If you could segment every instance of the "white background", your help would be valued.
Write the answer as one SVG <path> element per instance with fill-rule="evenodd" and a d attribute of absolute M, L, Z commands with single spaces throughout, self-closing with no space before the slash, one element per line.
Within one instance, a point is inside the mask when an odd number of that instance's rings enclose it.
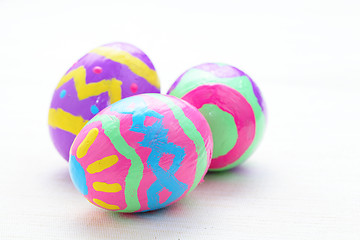
<path fill-rule="evenodd" d="M 360 24 L 360 1 L 284 1 L 279 0 L 267 1 L 109 1 L 0 1 L 0 152 L 0 239 L 248 239 L 360 239 L 360 163 L 359 138 Z M 191 194 L 179 202 L 163 210 L 142 214 L 114 214 L 92 206 L 73 186 L 69 177 L 67 164 L 55 150 L 49 136 L 47 124 L 48 109 L 54 89 L 64 72 L 80 57 L 97 46 L 114 41 L 130 42 L 145 51 L 153 62 L 161 79 L 163 94 L 181 73 L 192 66 L 205 62 L 225 62 L 242 69 L 254 79 L 261 89 L 267 103 L 269 120 L 264 140 L 254 155 L 242 166 L 227 172 L 207 175 L 204 182 Z"/>

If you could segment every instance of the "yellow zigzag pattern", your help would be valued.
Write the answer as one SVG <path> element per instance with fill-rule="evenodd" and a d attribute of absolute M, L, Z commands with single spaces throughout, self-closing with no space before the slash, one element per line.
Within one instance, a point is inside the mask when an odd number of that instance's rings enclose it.
<path fill-rule="evenodd" d="M 89 97 L 96 96 L 107 91 L 110 99 L 110 104 L 114 103 L 121 99 L 121 81 L 115 78 L 107 80 L 103 80 L 99 82 L 86 84 L 86 70 L 82 65 L 62 77 L 56 89 L 60 88 L 64 84 L 74 78 L 75 89 L 76 88 L 79 101 Z M 149 68 L 144 62 L 128 53 L 124 51 L 118 50 L 108 47 L 99 47 L 91 51 L 91 52 L 105 57 L 111 60 L 128 66 L 131 71 L 135 74 L 146 79 L 149 83 L 158 88 L 160 88 L 160 82 L 155 71 Z M 87 121 L 80 116 L 75 116 L 60 109 L 50 109 L 49 114 L 49 125 L 55 128 L 59 128 L 77 135 L 80 131 Z"/>
<path fill-rule="evenodd" d="M 89 97 L 96 96 L 104 92 L 108 92 L 110 103 L 111 104 L 121 99 L 121 84 L 123 83 L 115 78 L 108 80 L 103 80 L 99 82 L 86 84 L 86 69 L 82 66 L 78 67 L 78 68 L 71 71 L 67 74 L 63 76 L 56 88 L 57 89 L 70 80 L 74 79 L 75 88 L 76 88 L 79 100 L 85 99 Z M 49 114 L 49 125 L 55 128 L 58 128 L 76 135 L 79 133 L 82 128 L 87 122 L 87 120 L 85 120 L 80 116 L 75 116 L 59 108 L 57 109 L 50 109 Z"/>
<path fill-rule="evenodd" d="M 103 80 L 99 82 L 86 84 L 86 69 L 82 66 L 78 67 L 78 68 L 71 71 L 67 74 L 63 76 L 56 88 L 57 89 L 67 82 L 74 78 L 75 87 L 77 91 L 79 101 L 85 99 L 89 97 L 96 96 L 104 92 L 108 92 L 111 104 L 121 99 L 121 84 L 123 83 L 115 78 L 108 80 Z"/>
<path fill-rule="evenodd" d="M 59 128 L 63 130 L 71 133 L 75 135 L 79 133 L 82 128 L 88 121 L 83 119 L 81 116 L 75 116 L 61 109 L 60 108 L 56 109 L 51 108 L 49 111 L 49 115 L 48 122 L 51 127 L 55 128 Z"/>
<path fill-rule="evenodd" d="M 95 53 L 97 54 L 105 57 L 121 64 L 127 65 L 132 72 L 137 75 L 144 78 L 145 79 L 152 85 L 158 88 L 159 90 L 160 86 L 160 82 L 156 72 L 148 67 L 144 62 L 137 58 L 133 56 L 129 53 L 125 51 L 119 50 L 109 47 L 104 46 L 102 47 L 98 47 L 91 51 L 91 53 Z"/>

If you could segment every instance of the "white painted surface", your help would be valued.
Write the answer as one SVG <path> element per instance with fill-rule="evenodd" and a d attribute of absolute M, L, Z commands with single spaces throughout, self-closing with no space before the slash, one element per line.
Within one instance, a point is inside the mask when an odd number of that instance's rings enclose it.
<path fill-rule="evenodd" d="M 0 154 L 0 239 L 247 239 L 360 239 L 360 166 L 359 135 L 360 27 L 360 1 L 215 1 L 182 1 L 175 4 L 168 1 L 58 1 L 1 1 L 0 3 L 0 117 Z M 269 122 L 265 137 L 257 152 L 243 166 L 228 172 L 207 175 L 204 182 L 191 194 L 173 206 L 156 212 L 141 214 L 113 214 L 92 206 L 74 188 L 69 177 L 67 163 L 61 159 L 52 145 L 47 128 L 48 109 L 54 88 L 65 71 L 79 58 L 92 48 L 113 41 L 125 41 L 140 47 L 149 55 L 159 73 L 164 93 L 181 73 L 193 65 L 212 61 L 229 63 L 247 72 L 260 86 L 268 106 Z"/>

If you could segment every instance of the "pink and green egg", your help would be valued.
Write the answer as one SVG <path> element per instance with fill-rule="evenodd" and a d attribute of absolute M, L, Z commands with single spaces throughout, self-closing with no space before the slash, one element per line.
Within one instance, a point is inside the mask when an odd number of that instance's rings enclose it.
<path fill-rule="evenodd" d="M 98 47 L 92 50 L 77 61 L 72 66 L 61 79 L 54 92 L 50 107 L 48 121 L 51 137 L 56 148 L 63 158 L 68 160 L 70 147 L 73 141 L 84 125 L 101 110 L 113 103 L 119 100 L 136 94 L 147 93 L 160 93 L 160 83 L 153 64 L 145 53 L 136 47 L 128 43 L 115 42 Z"/>
<path fill-rule="evenodd" d="M 209 123 L 212 133 L 214 141 L 213 158 L 209 169 L 214 171 L 230 169 L 244 162 L 255 150 L 263 136 L 266 121 L 265 116 L 265 104 L 259 89 L 253 80 L 246 74 L 242 71 L 232 66 L 218 63 L 206 63 L 194 67 L 188 70 L 181 75 L 169 89 L 168 94 L 174 96 L 181 98 L 196 107 L 202 113 Z"/>
<path fill-rule="evenodd" d="M 70 152 L 70 176 L 77 189 L 86 197 L 88 201 L 101 208 L 118 212 L 141 212 L 159 209 L 167 206 L 181 199 L 193 190 L 202 180 L 207 171 L 211 161 L 213 145 L 211 130 L 204 116 L 192 105 L 176 97 L 150 93 L 133 96 L 121 100 L 105 108 L 87 123 L 74 140 Z"/>

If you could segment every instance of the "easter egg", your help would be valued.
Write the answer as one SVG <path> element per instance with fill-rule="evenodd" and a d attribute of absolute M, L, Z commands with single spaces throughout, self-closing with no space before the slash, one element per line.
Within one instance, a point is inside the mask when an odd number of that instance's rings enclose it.
<path fill-rule="evenodd" d="M 265 124 L 265 104 L 259 89 L 252 79 L 246 74 L 240 70 L 230 65 L 215 63 L 206 63 L 192 68 L 188 70 L 180 76 L 170 88 L 168 94 L 181 98 L 198 108 L 207 120 L 211 128 L 214 141 L 213 158 L 209 170 L 226 170 L 238 165 L 245 161 L 254 151 L 258 145 L 263 135 Z"/>
<path fill-rule="evenodd" d="M 125 43 L 118 42 L 104 45 L 94 49 L 78 60 L 65 74 L 61 79 L 56 88 L 52 99 L 48 117 L 48 121 L 51 137 L 56 148 L 63 158 L 68 160 L 70 147 L 75 137 L 87 122 L 100 111 L 109 105 L 119 100 L 136 94 L 147 93 L 160 93 L 160 83 L 154 67 L 147 55 L 135 46 Z"/>
<path fill-rule="evenodd" d="M 123 99 L 107 107 L 90 120 L 77 136 L 74 141 L 70 151 L 69 167 L 71 179 L 78 190 L 93 204 L 104 209 L 120 212 L 140 212 L 153 210 L 165 207 L 177 201 L 193 190 L 202 180 L 210 164 L 213 144 L 211 130 L 206 120 L 196 108 L 188 103 L 175 97 L 158 94 L 143 94 Z"/>

